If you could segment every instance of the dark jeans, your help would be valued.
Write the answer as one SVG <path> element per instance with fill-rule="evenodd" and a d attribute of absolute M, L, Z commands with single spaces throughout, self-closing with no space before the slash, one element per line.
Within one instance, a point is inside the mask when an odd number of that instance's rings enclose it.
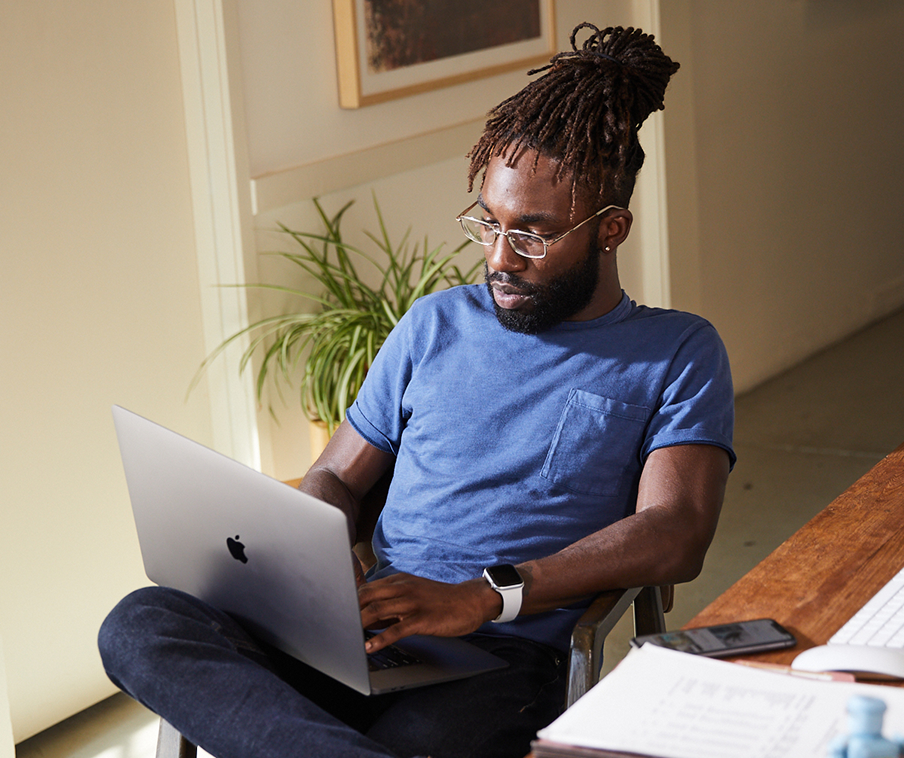
<path fill-rule="evenodd" d="M 524 758 L 535 732 L 560 714 L 565 694 L 565 665 L 560 654 L 542 645 L 518 638 L 472 635 L 469 640 L 510 662 L 509 668 L 454 682 L 377 696 L 363 696 L 287 656 L 254 640 L 229 616 L 188 595 L 165 588 L 151 587 L 132 593 L 114 608 L 100 629 L 99 646 L 105 669 L 114 683 L 217 758 L 288 758 L 292 756 L 358 756 L 362 758 L 426 756 L 433 758 Z"/>

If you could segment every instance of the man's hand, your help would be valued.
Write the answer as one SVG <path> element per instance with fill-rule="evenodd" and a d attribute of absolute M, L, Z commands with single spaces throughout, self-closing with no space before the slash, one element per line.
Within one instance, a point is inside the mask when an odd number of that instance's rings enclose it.
<path fill-rule="evenodd" d="M 502 605 L 501 598 L 483 578 L 466 581 L 460 584 L 447 584 L 407 574 L 397 574 L 359 586 L 359 598 L 364 628 L 387 628 L 366 642 L 367 652 L 374 652 L 410 635 L 419 634 L 446 637 L 459 636 L 473 632 L 484 623 L 498 616 Z"/>
<path fill-rule="evenodd" d="M 353 550 L 351 554 L 352 557 L 354 574 L 357 588 L 360 589 L 366 582 L 365 571 L 357 554 Z"/>

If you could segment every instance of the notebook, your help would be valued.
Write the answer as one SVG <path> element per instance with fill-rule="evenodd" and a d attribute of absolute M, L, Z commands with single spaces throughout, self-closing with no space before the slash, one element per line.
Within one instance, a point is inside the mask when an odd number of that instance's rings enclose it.
<path fill-rule="evenodd" d="M 184 591 L 232 615 L 257 637 L 363 694 L 376 694 L 457 679 L 506 666 L 506 662 L 458 638 L 409 637 L 395 645 L 419 662 L 373 670 L 365 649 L 346 520 L 340 510 L 116 405 L 113 414 L 145 571 L 152 582 Z"/>

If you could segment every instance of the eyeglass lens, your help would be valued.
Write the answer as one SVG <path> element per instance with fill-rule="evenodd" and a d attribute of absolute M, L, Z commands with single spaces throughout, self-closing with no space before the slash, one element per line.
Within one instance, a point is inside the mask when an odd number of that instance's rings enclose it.
<path fill-rule="evenodd" d="M 542 258 L 545 254 L 545 246 L 542 238 L 528 233 L 513 230 L 505 234 L 514 251 L 527 257 L 538 257 Z M 464 215 L 460 220 L 465 234 L 474 241 L 487 246 L 494 245 L 497 234 L 504 234 L 493 225 Z"/>

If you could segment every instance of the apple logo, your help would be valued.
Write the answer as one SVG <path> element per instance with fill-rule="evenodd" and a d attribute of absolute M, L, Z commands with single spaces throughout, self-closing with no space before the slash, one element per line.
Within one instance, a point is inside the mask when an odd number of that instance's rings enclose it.
<path fill-rule="evenodd" d="M 244 552 L 245 548 L 245 545 L 239 541 L 239 534 L 234 538 L 227 538 L 226 543 L 229 551 L 233 558 L 243 563 L 247 563 L 248 559 Z"/>

